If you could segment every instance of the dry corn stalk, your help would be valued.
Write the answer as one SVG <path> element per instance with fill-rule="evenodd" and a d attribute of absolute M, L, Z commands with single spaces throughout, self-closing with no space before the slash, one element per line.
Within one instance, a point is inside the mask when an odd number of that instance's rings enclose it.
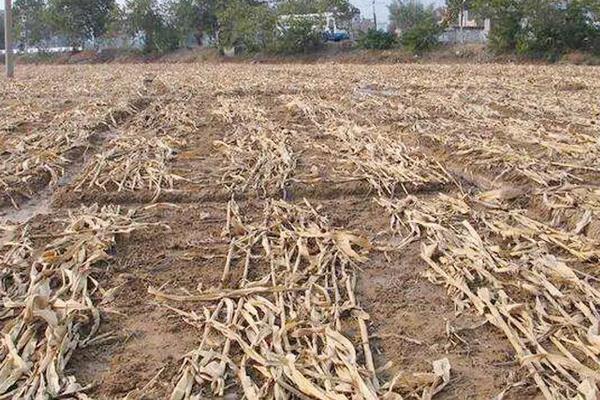
<path fill-rule="evenodd" d="M 153 102 L 147 106 L 144 110 L 134 115 L 129 124 L 141 130 L 154 132 L 161 136 L 166 135 L 180 137 L 193 136 L 196 132 L 198 128 L 198 122 L 195 116 L 200 106 L 195 103 L 193 99 L 187 99 L 177 95 L 176 97 Z"/>
<path fill-rule="evenodd" d="M 90 138 L 98 127 L 103 125 L 110 126 L 118 123 L 115 119 L 115 114 L 124 114 L 128 115 L 136 111 L 134 104 L 136 100 L 124 104 L 120 104 L 96 102 L 79 106 L 59 113 L 50 121 L 36 129 L 28 129 L 24 132 L 0 132 L 0 143 L 2 147 L 3 156 L 0 162 L 0 194 L 6 194 L 16 208 L 18 205 L 15 196 L 30 197 L 38 187 L 48 185 L 55 185 L 64 173 L 64 169 L 70 162 L 71 153 L 76 149 L 88 146 Z"/>
<path fill-rule="evenodd" d="M 106 190 L 113 189 L 119 192 L 123 191 L 152 190 L 157 198 L 164 188 L 172 188 L 175 181 L 184 179 L 177 175 L 170 173 L 168 163 L 176 155 L 176 148 L 182 146 L 185 142 L 170 137 L 142 136 L 128 135 L 114 139 L 110 142 L 106 151 L 96 156 L 86 167 L 76 181 L 75 190 L 96 187 Z"/>
<path fill-rule="evenodd" d="M 239 123 L 254 124 L 259 125 L 264 123 L 268 123 L 265 110 L 256 104 L 256 100 L 253 98 L 227 97 L 219 96 L 216 101 L 217 105 L 212 109 L 211 113 L 229 124 Z"/>
<path fill-rule="evenodd" d="M 597 308 L 600 304 L 600 292 L 595 286 L 596 277 L 583 270 L 580 264 L 591 266 L 600 255 L 598 242 L 572 231 L 562 231 L 527 217 L 524 210 L 476 209 L 472 200 L 441 195 L 436 199 L 422 201 L 415 198 L 407 198 L 401 202 L 379 201 L 392 216 L 392 228 L 405 234 L 404 244 L 420 238 L 424 240 L 422 257 L 430 267 L 429 278 L 433 281 L 447 286 L 459 312 L 472 306 L 491 323 L 503 332 L 515 350 L 518 361 L 527 369 L 546 399 L 590 398 L 583 392 L 595 393 L 600 376 L 599 315 Z"/>
<path fill-rule="evenodd" d="M 459 162 L 463 165 L 483 171 L 490 171 L 496 175 L 494 179 L 502 181 L 520 181 L 544 187 L 560 184 L 580 184 L 585 182 L 587 173 L 598 176 L 600 169 L 597 165 L 597 159 L 600 154 L 600 141 L 595 136 L 579 132 L 551 132 L 531 121 L 523 121 L 507 127 L 494 120 L 490 120 L 492 135 L 487 132 L 479 134 L 464 126 L 456 126 L 446 129 L 437 126 L 433 132 L 429 132 L 430 128 L 421 133 L 434 140 L 437 146 L 443 146 L 450 156 L 450 162 Z M 447 124 L 455 124 L 449 120 Z"/>
<path fill-rule="evenodd" d="M 32 247 L 27 226 L 23 227 L 20 236 L 3 245 L 0 273 L 0 287 L 3 299 L 3 310 L 0 317 L 4 322 L 0 353 L 0 398 L 25 399 L 58 398 L 87 399 L 83 391 L 87 389 L 78 384 L 73 376 L 66 375 L 65 371 L 72 354 L 79 348 L 107 339 L 107 335 L 96 336 L 100 323 L 100 311 L 95 304 L 95 294 L 99 284 L 90 275 L 92 267 L 111 258 L 106 251 L 112 246 L 117 234 L 130 232 L 144 225 L 135 221 L 133 212 L 122 213 L 118 207 L 110 206 L 100 208 L 93 206 L 69 214 L 63 231 L 38 254 Z"/>
<path fill-rule="evenodd" d="M 4 150 L 9 154 L 0 160 L 0 193 L 5 193 L 12 198 L 15 194 L 27 197 L 31 195 L 32 181 L 46 174 L 51 185 L 56 184 L 63 173 L 64 167 L 69 161 L 66 156 L 68 151 L 78 146 L 85 145 L 89 133 L 82 131 L 74 131 L 64 130 L 57 126 L 55 131 L 38 131 L 24 136 L 20 135 L 12 137 L 6 142 Z M 17 206 L 13 199 L 13 205 Z"/>
<path fill-rule="evenodd" d="M 231 191 L 242 192 L 252 189 L 263 195 L 271 194 L 283 191 L 296 166 L 296 156 L 292 151 L 290 145 L 290 133 L 284 130 L 272 130 L 269 135 L 265 130 L 260 128 L 256 130 L 243 129 L 228 139 L 221 141 L 216 141 L 214 145 L 229 161 L 222 178 L 222 183 Z"/>
<path fill-rule="evenodd" d="M 535 193 L 531 202 L 531 206 L 534 216 L 547 222 L 552 227 L 564 227 L 577 234 L 582 233 L 591 238 L 596 239 L 600 239 L 600 189 L 593 186 L 576 186 L 568 185 L 562 187 L 546 189 Z"/>
<path fill-rule="evenodd" d="M 356 170 L 339 172 L 339 174 L 354 177 L 363 177 L 381 195 L 393 195 L 398 189 L 406 184 L 419 186 L 424 184 L 447 183 L 449 179 L 447 174 L 440 165 L 435 163 L 423 155 L 412 152 L 401 142 L 356 125 L 341 125 L 329 133 L 336 139 L 333 146 L 320 146 L 323 150 L 335 157 L 340 158 L 356 168 Z"/>
<path fill-rule="evenodd" d="M 230 237 L 230 247 L 222 277 L 222 287 L 203 290 L 197 295 L 177 295 L 150 289 L 160 300 L 199 302 L 200 309 L 189 312 L 169 306 L 202 332 L 200 347 L 186 355 L 177 384 L 171 396 L 171 400 L 196 399 L 242 392 L 246 399 L 279 399 L 298 398 L 332 400 L 352 398 L 361 399 L 402 399 L 400 394 L 422 389 L 425 398 L 435 395 L 449 380 L 450 365 L 446 359 L 436 362 L 433 374 L 409 375 L 382 384 L 377 375 L 369 341 L 367 323 L 369 317 L 356 298 L 356 264 L 364 262 L 370 245 L 367 239 L 349 232 L 335 229 L 308 203 L 298 206 L 274 200 L 266 206 L 262 222 L 250 225 L 241 218 L 236 202 L 229 203 L 225 234 Z M 347 332 L 354 329 L 360 337 L 349 336 Z"/>

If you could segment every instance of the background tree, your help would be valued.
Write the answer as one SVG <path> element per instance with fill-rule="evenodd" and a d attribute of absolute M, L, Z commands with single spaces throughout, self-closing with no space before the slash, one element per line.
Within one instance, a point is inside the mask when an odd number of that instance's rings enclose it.
<path fill-rule="evenodd" d="M 112 10 L 116 5 L 115 0 L 49 0 L 49 15 L 52 26 L 57 33 L 65 36 L 73 46 L 82 46 L 86 40 L 93 40 L 102 36 L 106 31 L 110 15 Z"/>
<path fill-rule="evenodd" d="M 401 32 L 407 32 L 415 27 L 433 13 L 433 7 L 427 7 L 421 2 L 417 0 L 409 0 L 405 1 L 401 0 L 394 0 L 388 7 L 390 14 L 390 22 L 394 24 Z"/>
<path fill-rule="evenodd" d="M 51 22 L 48 6 L 45 0 L 15 0 L 13 7 L 14 22 L 17 41 L 26 46 L 38 47 L 46 40 L 50 39 L 52 35 Z"/>
<path fill-rule="evenodd" d="M 324 43 L 324 39 L 322 33 L 314 29 L 314 25 L 315 21 L 310 19 L 296 18 L 290 18 L 285 25 L 280 27 L 274 41 L 269 50 L 279 54 L 287 54 L 308 53 L 321 49 Z"/>
<path fill-rule="evenodd" d="M 168 13 L 173 25 L 176 29 L 181 47 L 186 46 L 189 37 L 193 36 L 198 44 L 201 45 L 203 36 L 205 34 L 213 36 L 216 32 L 218 27 L 217 12 L 217 2 L 213 0 L 170 0 L 168 3 Z"/>
<path fill-rule="evenodd" d="M 439 36 L 443 29 L 442 27 L 436 19 L 432 8 L 426 8 L 425 14 L 419 22 L 412 28 L 403 33 L 401 37 L 401 42 L 404 47 L 411 52 L 415 53 L 419 53 L 431 50 L 439 44 Z"/>
<path fill-rule="evenodd" d="M 556 58 L 561 54 L 570 51 L 586 51 L 600 54 L 600 25 L 598 19 L 600 3 L 596 0 L 474 0 L 473 7 L 479 14 L 492 20 L 492 28 L 490 34 L 490 47 L 497 52 L 515 51 L 521 54 L 539 57 Z"/>
<path fill-rule="evenodd" d="M 476 5 L 477 0 L 446 0 L 446 14 L 444 20 L 444 25 L 456 24 L 460 15 L 461 11 L 469 10 L 469 17 L 475 16 L 479 16 L 477 12 L 479 9 Z"/>
<path fill-rule="evenodd" d="M 254 52 L 266 49 L 272 42 L 274 38 L 277 21 L 277 17 L 273 11 L 269 6 L 263 3 L 256 3 L 245 0 L 230 0 L 223 9 L 217 11 L 217 15 L 219 27 L 218 39 L 220 47 L 238 47 L 250 52 Z"/>
<path fill-rule="evenodd" d="M 421 52 L 429 50 L 438 44 L 438 37 L 442 30 L 442 25 L 437 21 L 433 6 L 426 6 L 421 2 L 417 0 L 409 0 L 405 1 L 399 0 L 395 0 L 389 5 L 390 17 L 390 21 L 400 30 L 401 42 L 410 52 Z"/>
<path fill-rule="evenodd" d="M 475 0 L 472 5 L 483 17 L 490 18 L 492 22 L 492 28 L 489 37 L 489 44 L 492 49 L 498 52 L 513 51 L 516 47 L 519 34 L 521 30 L 521 22 L 524 17 L 523 0 Z"/>
<path fill-rule="evenodd" d="M 116 38 L 127 34 L 126 14 L 124 9 L 117 4 L 112 9 L 107 21 L 106 31 L 104 36 L 108 38 Z"/>
<path fill-rule="evenodd" d="M 161 4 L 156 0 L 129 0 L 126 5 L 125 9 L 127 30 L 130 35 L 139 36 L 144 40 L 144 52 L 165 52 L 177 48 L 178 42 L 178 37 L 176 29 L 165 16 L 165 10 L 161 8 Z"/>

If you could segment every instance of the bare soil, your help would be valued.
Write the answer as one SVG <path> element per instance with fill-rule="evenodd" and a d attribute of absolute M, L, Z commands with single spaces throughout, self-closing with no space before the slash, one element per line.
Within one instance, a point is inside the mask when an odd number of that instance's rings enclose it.
<path fill-rule="evenodd" d="M 126 208 L 150 207 L 150 221 L 163 223 L 117 238 L 110 263 L 95 267 L 94 276 L 103 288 L 117 288 L 112 301 L 102 307 L 101 333 L 113 332 L 113 340 L 77 350 L 67 367 L 82 384 L 94 384 L 88 394 L 99 399 L 119 399 L 142 388 L 158 376 L 145 398 L 166 399 L 175 385 L 181 358 L 199 344 L 200 333 L 148 293 L 148 288 L 194 291 L 199 285 L 205 288 L 219 285 L 228 246 L 222 235 L 228 200 L 234 195 L 249 219 L 260 216 L 264 203 L 272 198 L 318 205 L 334 226 L 362 234 L 375 243 L 393 243 L 396 239 L 389 231 L 389 217 L 372 201 L 377 195 L 373 187 L 351 167 L 322 149 L 340 145 L 327 131 L 326 123 L 340 114 L 351 124 L 372 127 L 406 145 L 408 154 L 436 160 L 452 179 L 447 183 L 404 184 L 393 196 L 414 195 L 425 200 L 440 193 L 482 193 L 495 189 L 520 189 L 513 199 L 515 207 L 529 209 L 531 217 L 548 223 L 553 217 L 535 192 L 546 187 L 520 172 L 518 159 L 513 166 L 492 158 L 476 164 L 477 153 L 462 154 L 461 141 L 443 143 L 432 138 L 449 136 L 462 129 L 501 144 L 507 152 L 524 151 L 534 164 L 539 159 L 560 159 L 567 163 L 591 161 L 574 150 L 566 158 L 539 142 L 519 142 L 513 132 L 573 130 L 599 139 L 600 70 L 596 68 L 467 65 L 454 67 L 431 64 L 415 67 L 393 66 L 218 65 L 124 65 L 132 81 L 149 72 L 169 89 L 171 97 L 187 98 L 180 104 L 198 125 L 189 131 L 178 131 L 177 116 L 164 131 L 187 140 L 170 163 L 171 172 L 186 178 L 156 195 L 155 190 L 122 191 L 92 187 L 74 190 L 73 182 L 81 171 L 108 143 L 102 139 L 90 144 L 87 151 L 72 154 L 66 178 L 59 186 L 46 188 L 50 180 L 44 174 L 28 184 L 32 199 L 20 198 L 21 211 L 13 209 L 9 202 L 0 202 L 1 220 L 29 221 L 33 234 L 53 234 L 52 218 L 84 204 L 119 204 Z M 514 351 L 503 335 L 473 312 L 457 313 L 444 288 L 422 277 L 427 268 L 420 256 L 420 240 L 399 251 L 372 250 L 359 275 L 359 302 L 370 315 L 369 332 L 376 355 L 376 368 L 393 362 L 386 374 L 392 376 L 400 371 L 429 372 L 433 361 L 447 356 L 452 366 L 452 381 L 436 399 L 490 399 L 515 383 L 524 383 L 508 391 L 505 398 L 534 399 L 540 396 L 528 378 L 526 370 L 516 363 Z M 216 148 L 215 141 L 229 139 L 238 126 L 256 123 L 238 115 L 228 122 L 213 113 L 222 98 L 231 100 L 240 113 L 250 106 L 262 109 L 266 121 L 290 132 L 291 150 L 299 157 L 288 187 L 259 191 L 231 192 L 219 181 L 229 162 Z M 160 110 L 166 96 L 147 97 L 133 112 L 116 117 L 110 135 L 122 135 L 140 124 L 136 118 L 148 109 Z M 557 176 L 548 185 L 569 183 L 597 186 L 600 182 L 599 162 L 585 171 L 569 170 L 575 178 Z M 575 210 L 562 223 L 574 228 L 583 212 Z M 312 115 L 289 104 L 295 97 L 315 110 Z M 16 78 L 44 73 L 46 67 L 30 66 Z M 590 237 L 599 238 L 597 214 L 586 229 Z M 62 77 L 78 67 L 54 67 Z M 122 66 L 104 66 L 104 74 L 116 73 Z M 25 123 L 7 135 L 28 129 Z M 140 134 L 156 135 L 150 128 Z"/>

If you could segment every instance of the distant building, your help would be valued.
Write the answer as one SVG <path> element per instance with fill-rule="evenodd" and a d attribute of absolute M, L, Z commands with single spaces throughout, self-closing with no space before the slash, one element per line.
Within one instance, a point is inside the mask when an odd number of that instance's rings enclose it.
<path fill-rule="evenodd" d="M 480 19 L 470 14 L 468 9 L 463 9 L 459 14 L 454 23 L 441 34 L 439 39 L 441 43 L 450 44 L 462 44 L 477 43 L 484 44 L 488 42 L 488 38 L 491 26 L 490 18 Z"/>
<path fill-rule="evenodd" d="M 393 31 L 393 26 L 391 26 L 387 20 L 383 21 L 378 18 L 377 25 L 375 27 L 374 18 L 369 18 L 363 17 L 359 11 L 353 18 L 351 22 L 351 28 L 352 32 L 356 33 L 361 32 L 366 32 L 370 29 L 377 29 L 385 31 L 392 29 Z"/>
<path fill-rule="evenodd" d="M 373 19 L 365 18 L 361 17 L 359 13 L 358 15 L 354 17 L 351 24 L 353 33 L 354 32 L 365 32 L 375 27 L 374 24 Z"/>

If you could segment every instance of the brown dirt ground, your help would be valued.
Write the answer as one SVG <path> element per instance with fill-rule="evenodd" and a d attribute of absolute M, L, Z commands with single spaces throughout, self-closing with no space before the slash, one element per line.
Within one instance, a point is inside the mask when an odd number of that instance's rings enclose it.
<path fill-rule="evenodd" d="M 172 163 L 172 170 L 191 180 L 178 183 L 175 188 L 163 191 L 156 201 L 161 203 L 150 211 L 152 221 L 166 223 L 170 228 L 155 226 L 117 239 L 112 262 L 96 267 L 95 276 L 104 288 L 119 287 L 113 301 L 103 307 L 101 333 L 112 332 L 116 336 L 110 341 L 76 351 L 68 367 L 83 384 L 95 383 L 89 394 L 100 399 L 117 399 L 143 387 L 158 374 L 160 378 L 147 398 L 165 399 L 174 385 L 182 356 L 198 344 L 200 334 L 148 294 L 148 287 L 193 290 L 200 284 L 205 288 L 218 284 L 227 247 L 221 236 L 229 193 L 214 182 L 226 160 L 214 150 L 212 142 L 229 136 L 232 124 L 227 124 L 209 114 L 210 103 L 217 95 L 251 99 L 265 108 L 270 119 L 296 130 L 291 146 L 300 156 L 295 176 L 309 176 L 317 165 L 322 180 L 316 183 L 294 182 L 290 188 L 289 201 L 308 201 L 319 205 L 335 226 L 359 232 L 377 242 L 388 227 L 388 219 L 372 201 L 373 191 L 365 182 L 336 183 L 326 180 L 336 168 L 336 160 L 315 148 L 314 143 L 326 143 L 329 139 L 304 116 L 287 109 L 281 96 L 299 93 L 294 87 L 306 80 L 317 83 L 312 92 L 305 87 L 302 92 L 315 95 L 319 89 L 320 71 L 272 67 L 266 74 L 293 77 L 287 86 L 233 87 L 228 91 L 201 91 L 197 96 L 212 96 L 194 115 L 202 122 Z M 429 282 L 421 275 L 427 267 L 419 257 L 420 243 L 415 243 L 400 252 L 373 252 L 361 271 L 358 298 L 371 317 L 369 329 L 375 349 L 378 368 L 392 360 L 390 375 L 399 371 L 430 372 L 432 360 L 448 357 L 452 366 L 452 382 L 436 399 L 489 399 L 527 375 L 515 362 L 511 346 L 500 333 L 469 313 L 457 315 L 445 289 Z M 476 191 L 497 187 L 495 165 L 484 169 L 468 168 L 465 160 L 454 158 L 450 148 L 438 147 L 426 138 L 414 138 L 404 129 L 415 122 L 381 113 L 370 119 L 418 151 L 436 157 L 467 190 Z M 141 207 L 152 201 L 154 194 L 150 190 L 130 193 L 92 189 L 76 193 L 68 182 L 38 196 L 49 197 L 54 214 L 88 203 L 121 204 L 126 207 Z M 413 91 L 414 96 L 427 96 L 432 92 L 451 93 L 460 81 L 452 81 L 392 88 L 401 91 Z M 238 194 L 247 216 L 259 215 L 264 201 L 258 193 Z M 369 69 L 338 71 L 345 89 L 369 80 Z M 409 189 L 412 193 L 425 198 L 435 193 L 455 191 L 454 185 L 426 185 Z M 522 386 L 508 392 L 507 399 L 534 399 L 539 396 L 532 386 Z M 32 232 L 52 232 L 50 215 L 37 215 L 32 221 Z M 231 75 L 239 68 L 243 74 L 262 73 L 256 66 L 229 66 L 224 73 Z M 491 87 L 480 88 L 501 99 L 505 92 L 492 92 L 494 71 L 480 72 Z M 150 67 L 168 82 L 171 67 Z M 36 201 L 24 206 L 26 213 L 37 214 Z M 452 113 L 430 109 L 438 113 L 429 119 L 452 117 Z M 1 211 L 7 219 L 20 215 L 5 207 Z M 325 91 L 321 98 L 342 101 Z M 419 73 L 426 74 L 437 66 L 425 66 Z M 512 118 L 517 118 L 517 112 L 503 109 Z M 480 73 L 465 66 L 463 73 Z M 274 190 L 269 196 L 279 198 L 282 194 Z M 130 119 L 122 119 L 119 123 L 125 128 Z M 79 157 L 80 165 L 90 159 Z M 367 122 L 358 118 L 353 121 L 358 124 Z M 518 76 L 519 71 L 511 71 L 512 77 Z"/>

